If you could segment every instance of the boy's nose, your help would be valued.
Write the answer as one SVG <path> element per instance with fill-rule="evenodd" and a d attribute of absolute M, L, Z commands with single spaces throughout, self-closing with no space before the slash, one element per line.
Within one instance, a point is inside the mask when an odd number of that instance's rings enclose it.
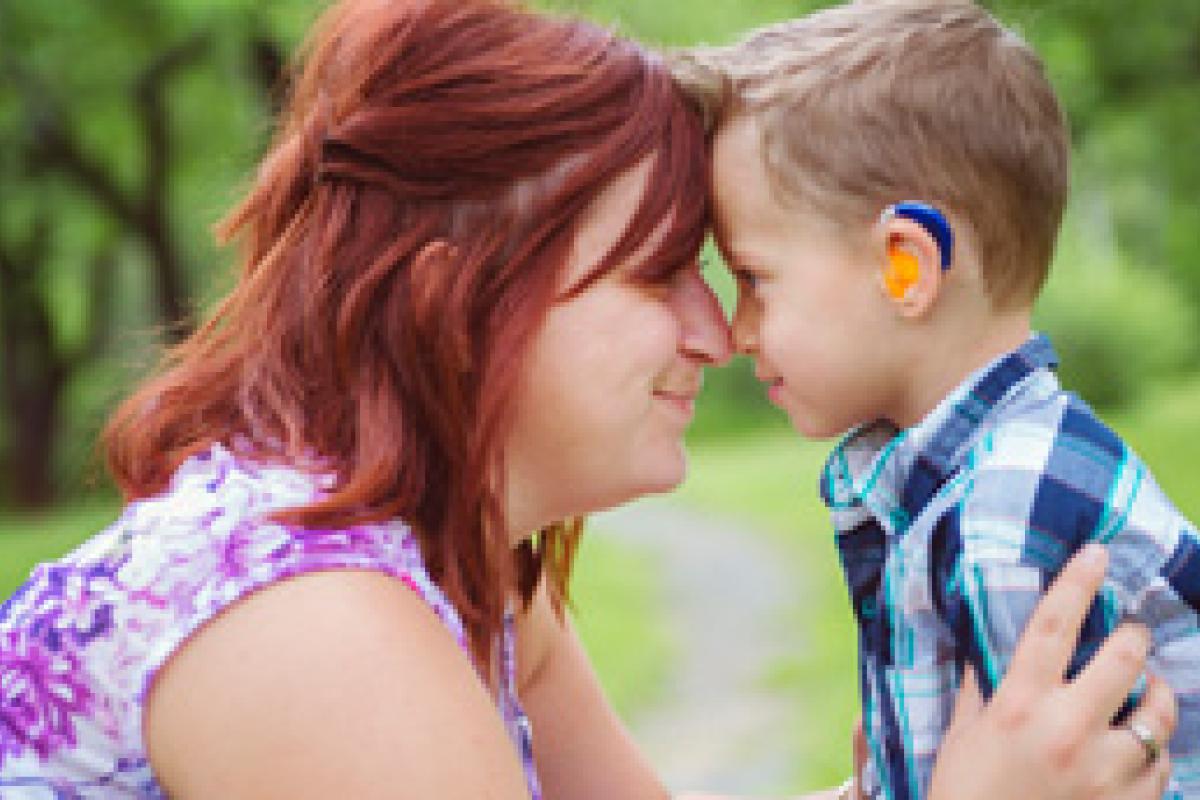
<path fill-rule="evenodd" d="M 698 272 L 689 274 L 677 284 L 675 291 L 675 304 L 681 327 L 680 349 L 687 355 L 704 363 L 719 366 L 728 362 L 732 356 L 730 332 L 719 303 L 714 293 Z"/>
<path fill-rule="evenodd" d="M 751 355 L 758 351 L 758 326 L 757 315 L 748 306 L 745 302 L 739 299 L 732 321 L 732 339 L 735 352 L 745 355 Z"/>

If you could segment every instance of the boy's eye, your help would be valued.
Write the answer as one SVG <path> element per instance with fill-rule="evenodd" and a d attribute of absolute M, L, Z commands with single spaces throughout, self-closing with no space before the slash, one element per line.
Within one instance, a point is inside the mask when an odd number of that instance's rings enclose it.
<path fill-rule="evenodd" d="M 760 278 L 756 273 L 743 269 L 738 269 L 734 271 L 734 275 L 736 282 L 750 290 L 758 288 L 760 282 Z"/>

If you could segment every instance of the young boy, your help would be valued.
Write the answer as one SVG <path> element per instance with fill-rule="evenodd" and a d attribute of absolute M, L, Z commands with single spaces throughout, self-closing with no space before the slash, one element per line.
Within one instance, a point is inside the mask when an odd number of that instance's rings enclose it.
<path fill-rule="evenodd" d="M 1177 692 L 1181 720 L 1170 747 L 1174 771 L 1168 797 L 1200 797 L 1200 536 L 1160 492 L 1143 465 L 1079 398 L 1060 390 L 1050 341 L 1030 332 L 1031 307 L 1047 275 L 1067 193 L 1070 143 L 1063 114 L 1037 57 L 1026 44 L 973 4 L 951 0 L 875 0 L 844 5 L 759 31 L 734 47 L 684 54 L 679 63 L 680 80 L 715 125 L 713 187 L 718 242 L 740 285 L 733 335 L 740 350 L 752 356 L 770 395 L 805 437 L 845 435 L 823 470 L 821 492 L 831 510 L 859 629 L 862 714 L 870 752 L 862 794 L 899 800 L 922 797 L 966 667 L 972 668 L 986 697 L 1001 678 L 1038 597 L 1072 552 L 1088 541 L 1107 542 L 1112 557 L 1107 584 L 1087 621 L 1076 656 L 1077 669 L 1122 619 L 1143 622 L 1154 636 L 1150 668 Z M 1120 718 L 1154 761 L 1163 745 L 1160 722 Z"/>

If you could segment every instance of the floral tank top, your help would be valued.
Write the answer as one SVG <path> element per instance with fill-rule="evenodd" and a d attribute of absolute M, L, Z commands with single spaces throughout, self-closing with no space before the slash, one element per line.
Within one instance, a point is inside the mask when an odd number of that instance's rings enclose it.
<path fill-rule="evenodd" d="M 158 669 L 189 636 L 226 607 L 251 592 L 302 573 L 333 569 L 374 569 L 401 580 L 427 603 L 467 654 L 467 643 L 461 618 L 425 570 L 415 535 L 400 521 L 332 530 L 292 528 L 266 520 L 272 511 L 308 504 L 332 482 L 292 468 L 255 464 L 218 445 L 182 464 L 165 493 L 128 505 L 118 521 L 57 562 L 37 566 L 28 581 L 0 607 L 0 799 L 166 798 L 149 765 L 142 729 L 145 695 Z M 498 651 L 502 660 L 496 704 L 523 765 L 531 797 L 540 800 L 528 722 L 515 692 L 514 626 L 509 615 Z"/>

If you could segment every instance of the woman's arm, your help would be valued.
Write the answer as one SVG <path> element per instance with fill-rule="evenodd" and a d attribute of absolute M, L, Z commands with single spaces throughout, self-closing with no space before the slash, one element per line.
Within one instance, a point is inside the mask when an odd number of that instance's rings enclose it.
<path fill-rule="evenodd" d="M 424 602 L 402 582 L 381 573 L 334 571 L 301 576 L 266 588 L 233 605 L 199 631 L 161 670 L 147 699 L 146 738 L 153 770 L 171 797 L 240 799 L 435 798 L 442 800 L 529 800 L 521 770 L 493 703 L 466 656 Z"/>

